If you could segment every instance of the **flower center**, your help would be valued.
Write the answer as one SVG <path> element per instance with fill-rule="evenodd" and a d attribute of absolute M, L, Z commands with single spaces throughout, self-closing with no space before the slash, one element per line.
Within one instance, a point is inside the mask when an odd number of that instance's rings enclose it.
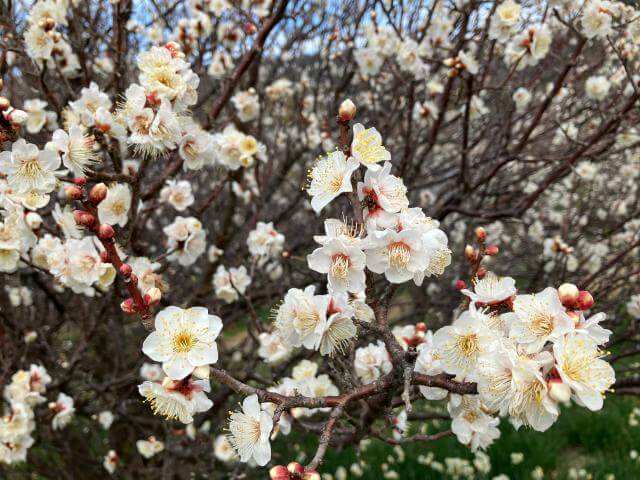
<path fill-rule="evenodd" d="M 479 350 L 478 339 L 476 334 L 469 334 L 458 337 L 457 344 L 460 351 L 467 357 L 471 356 Z"/>
<path fill-rule="evenodd" d="M 553 324 L 552 318 L 548 313 L 539 312 L 534 315 L 531 322 L 531 330 L 538 336 L 545 336 L 550 334 L 553 330 L 554 325 Z"/>
<path fill-rule="evenodd" d="M 173 337 L 172 342 L 173 351 L 177 353 L 185 353 L 190 351 L 197 341 L 191 332 L 186 331 L 182 331 Z"/>
<path fill-rule="evenodd" d="M 331 268 L 330 272 L 332 276 L 338 279 L 344 280 L 347 278 L 349 269 L 350 263 L 349 257 L 343 254 L 337 254 L 332 257 L 332 261 Z"/>
<path fill-rule="evenodd" d="M 387 247 L 387 253 L 391 266 L 392 266 L 398 269 L 403 269 L 407 267 L 409 263 L 411 257 L 410 252 L 411 252 L 410 247 L 403 242 L 394 242 Z"/>

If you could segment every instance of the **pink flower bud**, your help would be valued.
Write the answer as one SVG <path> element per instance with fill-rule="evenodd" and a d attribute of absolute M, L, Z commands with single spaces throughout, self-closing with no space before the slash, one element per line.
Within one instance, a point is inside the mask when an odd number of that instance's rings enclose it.
<path fill-rule="evenodd" d="M 489 256 L 497 256 L 499 252 L 499 250 L 498 246 L 494 245 L 491 245 L 486 248 L 485 253 Z"/>
<path fill-rule="evenodd" d="M 415 325 L 415 330 L 418 332 L 426 332 L 427 330 L 427 326 L 424 322 L 420 322 Z"/>
<path fill-rule="evenodd" d="M 128 298 L 122 302 L 120 306 L 123 312 L 127 313 L 128 314 L 132 314 L 136 313 L 136 307 L 134 302 L 132 298 Z"/>
<path fill-rule="evenodd" d="M 563 283 L 558 289 L 558 294 L 559 298 L 563 305 L 570 307 L 574 307 L 578 300 L 579 294 L 579 290 L 576 285 L 569 283 Z"/>
<path fill-rule="evenodd" d="M 74 220 L 80 225 L 91 227 L 96 221 L 95 217 L 91 214 L 87 212 L 80 210 L 76 210 L 73 212 Z"/>
<path fill-rule="evenodd" d="M 475 230 L 475 236 L 478 243 L 484 243 L 486 240 L 486 230 L 482 227 L 477 227 Z"/>
<path fill-rule="evenodd" d="M 249 36 L 253 35 L 257 32 L 257 28 L 255 24 L 252 22 L 246 22 L 243 27 L 244 33 Z"/>
<path fill-rule="evenodd" d="M 455 288 L 458 290 L 466 289 L 467 287 L 466 283 L 464 280 L 460 279 L 458 280 L 457 280 L 455 284 Z"/>
<path fill-rule="evenodd" d="M 304 468 L 300 463 L 296 462 L 291 462 L 287 465 L 287 469 L 290 473 L 295 474 L 300 474 L 304 473 Z"/>
<path fill-rule="evenodd" d="M 0 111 L 2 112 L 10 108 L 10 100 L 5 97 L 0 97 Z"/>
<path fill-rule="evenodd" d="M 128 278 L 131 276 L 132 272 L 132 268 L 130 265 L 126 264 L 122 264 L 119 269 L 119 271 L 122 276 L 126 278 Z"/>
<path fill-rule="evenodd" d="M 104 240 L 108 240 L 113 238 L 115 234 L 114 230 L 112 226 L 107 224 L 101 224 L 99 228 L 98 233 L 99 238 Z"/>
<path fill-rule="evenodd" d="M 74 183 L 79 186 L 84 186 L 87 182 L 87 181 L 86 177 L 82 176 L 79 176 L 74 178 Z"/>
<path fill-rule="evenodd" d="M 465 256 L 466 259 L 471 263 L 475 262 L 477 259 L 477 255 L 478 255 L 476 250 L 473 246 L 469 245 L 466 245 L 464 252 Z"/>
<path fill-rule="evenodd" d="M 144 300 L 147 305 L 151 306 L 156 304 L 160 302 L 162 295 L 162 294 L 159 288 L 154 287 L 147 290 L 147 291 L 144 296 Z"/>
<path fill-rule="evenodd" d="M 107 186 L 103 183 L 99 183 L 94 185 L 91 190 L 89 194 L 89 199 L 93 205 L 98 205 L 106 196 L 108 191 Z"/>
<path fill-rule="evenodd" d="M 357 111 L 357 107 L 350 99 L 346 99 L 340 104 L 338 112 L 338 116 L 340 121 L 345 122 L 351 121 L 356 115 Z"/>
<path fill-rule="evenodd" d="M 79 200 L 82 198 L 83 192 L 82 194 L 82 189 L 76 185 L 69 185 L 65 187 L 65 194 L 68 199 L 73 200 Z"/>
<path fill-rule="evenodd" d="M 110 257 L 108 252 L 105 250 L 104 250 L 100 252 L 100 258 L 102 263 L 111 263 Z"/>
<path fill-rule="evenodd" d="M 130 283 L 135 286 L 137 286 L 138 282 L 138 278 L 134 273 L 130 273 L 132 274 L 127 278 L 125 278 L 125 282 Z"/>
<path fill-rule="evenodd" d="M 579 292 L 577 301 L 579 309 L 585 311 L 583 310 L 588 310 L 592 308 L 594 304 L 594 300 L 591 294 L 587 290 L 583 290 Z"/>
<path fill-rule="evenodd" d="M 282 465 L 278 465 L 270 469 L 269 472 L 270 479 L 275 480 L 289 480 L 290 476 L 288 469 Z"/>

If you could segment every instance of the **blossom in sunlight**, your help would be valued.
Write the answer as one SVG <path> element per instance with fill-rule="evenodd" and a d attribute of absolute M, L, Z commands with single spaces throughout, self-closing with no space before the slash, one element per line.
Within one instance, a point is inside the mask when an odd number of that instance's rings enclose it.
<path fill-rule="evenodd" d="M 93 150 L 95 140 L 93 136 L 86 135 L 81 127 L 74 125 L 70 127 L 68 134 L 65 130 L 57 130 L 53 133 L 51 142 L 47 144 L 46 148 L 56 151 L 62 155 L 62 162 L 74 175 L 79 176 L 83 175 L 94 165 L 98 162 L 95 154 Z"/>
<path fill-rule="evenodd" d="M 351 146 L 351 154 L 355 160 L 370 169 L 377 170 L 380 168 L 379 162 L 391 161 L 391 155 L 382 144 L 382 138 L 379 132 L 373 127 L 366 129 L 362 124 L 358 123 L 353 126 L 353 140 Z"/>
<path fill-rule="evenodd" d="M 363 291 L 365 287 L 365 273 L 364 271 L 366 259 L 364 252 L 359 248 L 344 243 L 340 240 L 336 238 L 329 241 L 321 247 L 313 251 L 307 258 L 310 269 L 327 275 L 328 283 L 331 289 L 338 292 L 350 292 L 355 293 Z"/>
<path fill-rule="evenodd" d="M 326 327 L 327 317 L 327 312 L 330 301 L 329 295 L 314 295 L 315 289 L 312 285 L 302 290 L 293 288 L 288 291 L 282 303 L 275 313 L 275 323 L 276 329 L 284 344 L 293 347 L 304 346 L 309 349 L 314 349 L 318 346 Z"/>
<path fill-rule="evenodd" d="M 413 278 L 416 273 L 426 268 L 427 255 L 422 246 L 422 240 L 420 232 L 415 229 L 409 229 L 398 232 L 387 229 L 380 232 L 375 232 L 367 237 L 369 244 L 365 250 L 367 268 L 375 273 L 384 274 L 388 281 L 392 283 L 402 283 Z"/>
<path fill-rule="evenodd" d="M 142 348 L 143 352 L 153 360 L 161 362 L 165 372 L 172 380 L 180 380 L 190 374 L 196 367 L 215 363 L 218 359 L 218 351 L 215 341 L 222 329 L 222 322 L 220 318 L 214 315 L 209 315 L 207 309 L 203 307 L 194 307 L 184 310 L 177 307 L 167 307 L 158 313 L 155 318 L 155 331 L 149 334 L 145 340 Z"/>
<path fill-rule="evenodd" d="M 60 430 L 67 426 L 73 418 L 75 411 L 73 398 L 61 392 L 60 392 L 56 401 L 48 404 L 49 408 L 54 414 L 52 421 L 52 428 L 55 430 Z"/>
<path fill-rule="evenodd" d="M 535 353 L 541 350 L 547 341 L 556 340 L 573 329 L 575 323 L 567 314 L 560 300 L 556 289 L 549 287 L 537 294 L 516 296 L 513 303 L 513 314 L 507 314 L 510 325 L 509 336 L 522 345 L 523 349 L 529 353 Z"/>
<path fill-rule="evenodd" d="M 459 442 L 469 446 L 473 451 L 486 448 L 493 443 L 496 439 L 500 437 L 500 431 L 498 427 L 500 421 L 499 418 L 488 415 L 485 411 L 478 396 L 474 395 L 452 395 L 447 407 L 452 418 L 451 429 L 456 436 Z"/>
<path fill-rule="evenodd" d="M 353 321 L 354 312 L 345 294 L 335 292 L 330 295 L 329 302 L 326 313 L 327 321 L 319 342 L 318 349 L 321 355 L 334 355 L 335 352 L 343 353 L 345 348 L 351 339 L 355 337 L 356 333 L 356 327 Z"/>
<path fill-rule="evenodd" d="M 36 190 L 45 193 L 51 192 L 55 188 L 56 182 L 55 170 L 59 168 L 61 161 L 57 154 L 50 150 L 39 150 L 37 146 L 26 142 L 24 139 L 19 139 L 12 146 L 11 151 L 0 152 L 0 173 L 6 175 L 9 185 L 18 192 L 25 192 Z"/>
<path fill-rule="evenodd" d="M 579 404 L 593 410 L 599 410 L 603 407 L 604 392 L 609 389 L 615 381 L 615 373 L 611 365 L 600 358 L 607 353 L 599 350 L 596 342 L 587 336 L 580 334 L 566 335 L 554 344 L 553 351 L 556 363 L 556 367 L 561 379 L 571 388 L 573 399 Z"/>
<path fill-rule="evenodd" d="M 327 154 L 327 156 L 320 159 L 315 165 L 309 174 L 310 181 L 308 191 L 312 198 L 311 205 L 315 212 L 318 213 L 334 199 L 344 192 L 352 192 L 351 175 L 358 167 L 358 162 L 352 158 L 348 158 L 340 151 L 336 150 Z"/>
<path fill-rule="evenodd" d="M 101 222 L 113 225 L 117 225 L 124 227 L 128 221 L 128 214 L 131 207 L 132 197 L 131 190 L 127 185 L 121 184 L 113 184 L 108 189 L 106 197 L 98 204 L 98 215 Z"/>
<path fill-rule="evenodd" d="M 193 423 L 193 416 L 197 413 L 207 411 L 213 406 L 213 402 L 205 394 L 210 391 L 210 385 L 208 380 L 194 380 L 190 377 L 177 381 L 166 378 L 160 383 L 145 380 L 138 388 L 139 392 L 149 404 L 154 414 L 161 416 L 169 420 L 177 420 L 185 424 Z"/>
<path fill-rule="evenodd" d="M 445 372 L 454 375 L 461 380 L 475 380 L 476 372 L 476 365 L 479 359 L 490 350 L 495 340 L 494 334 L 484 325 L 484 314 L 475 310 L 464 311 L 450 326 L 442 327 L 434 333 L 433 340 L 434 347 L 441 362 L 442 368 Z"/>
<path fill-rule="evenodd" d="M 478 278 L 474 279 L 474 290 L 463 289 L 461 292 L 469 297 L 473 303 L 484 305 L 493 305 L 507 300 L 516 294 L 515 280 L 510 277 L 499 277 L 492 272 L 487 272 L 485 276 L 481 279 Z"/>
<path fill-rule="evenodd" d="M 245 398 L 242 405 L 242 411 L 238 411 L 232 412 L 230 416 L 228 440 L 238 453 L 242 462 L 247 462 L 252 458 L 260 467 L 265 465 L 271 460 L 271 452 L 270 437 L 273 426 L 272 418 L 270 414 L 262 410 L 257 395 L 252 395 Z"/>
<path fill-rule="evenodd" d="M 409 207 L 409 201 L 406 194 L 407 190 L 402 179 L 390 174 L 391 163 L 385 162 L 381 169 L 374 170 L 370 169 L 365 173 L 364 182 L 359 182 L 357 186 L 358 197 L 364 207 L 364 215 L 367 228 L 393 228 L 397 220 L 394 214 Z"/>

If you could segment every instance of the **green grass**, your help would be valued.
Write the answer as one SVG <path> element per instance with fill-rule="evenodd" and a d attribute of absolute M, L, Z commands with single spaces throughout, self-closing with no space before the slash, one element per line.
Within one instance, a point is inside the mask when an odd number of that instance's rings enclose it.
<path fill-rule="evenodd" d="M 543 467 L 545 474 L 544 478 L 565 480 L 571 467 L 578 469 L 583 468 L 595 479 L 605 479 L 608 474 L 614 474 L 616 479 L 640 479 L 640 461 L 630 459 L 629 452 L 634 449 L 640 450 L 640 427 L 629 427 L 628 422 L 629 413 L 639 403 L 635 399 L 611 396 L 607 399 L 603 412 L 591 412 L 575 405 L 564 409 L 558 422 L 546 432 L 541 433 L 521 428 L 518 432 L 507 422 L 503 420 L 501 438 L 486 452 L 491 460 L 492 470 L 486 477 L 480 475 L 475 478 L 491 478 L 499 474 L 506 474 L 512 480 L 531 479 L 531 472 L 537 466 Z M 432 452 L 436 461 L 444 463 L 446 457 L 458 457 L 473 460 L 474 455 L 452 437 L 430 443 L 403 445 L 405 458 L 402 463 L 392 447 L 379 441 L 373 441 L 363 452 L 351 447 L 341 451 L 330 451 L 321 469 L 322 473 L 334 473 L 339 466 L 344 466 L 348 471 L 351 464 L 361 457 L 367 466 L 362 479 L 382 479 L 382 465 L 387 462 L 389 470 L 395 470 L 402 480 L 448 478 L 430 467 L 419 463 L 417 459 Z M 525 456 L 521 464 L 513 465 L 510 458 L 511 452 L 522 452 Z M 303 441 L 303 447 L 309 457 L 315 450 L 315 441 Z M 277 450 L 292 444 L 285 438 L 278 441 Z M 447 423 L 443 421 L 438 429 L 447 429 Z M 390 456 L 395 459 L 393 464 L 388 461 Z M 438 428 L 430 428 L 434 433 Z M 348 478 L 356 478 L 350 474 Z"/>

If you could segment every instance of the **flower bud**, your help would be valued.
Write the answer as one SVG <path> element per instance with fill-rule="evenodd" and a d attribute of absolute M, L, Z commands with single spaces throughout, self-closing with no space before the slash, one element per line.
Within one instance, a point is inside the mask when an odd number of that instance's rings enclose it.
<path fill-rule="evenodd" d="M 20 125 L 24 124 L 28 118 L 28 114 L 22 110 L 14 109 L 6 116 L 7 120 L 13 124 Z"/>
<path fill-rule="evenodd" d="M 110 257 L 108 252 L 105 250 L 104 250 L 100 252 L 100 258 L 102 263 L 111 263 Z"/>
<path fill-rule="evenodd" d="M 477 259 L 477 253 L 476 249 L 472 246 L 471 245 L 467 245 L 464 250 L 465 258 L 471 263 L 475 262 Z"/>
<path fill-rule="evenodd" d="M 128 264 L 123 263 L 120 267 L 119 270 L 120 273 L 123 277 L 128 278 L 131 276 L 132 272 L 132 267 Z"/>
<path fill-rule="evenodd" d="M 340 121 L 347 122 L 351 120 L 355 117 L 357 110 L 356 106 L 350 99 L 346 99 L 340 104 L 338 114 Z"/>
<path fill-rule="evenodd" d="M 244 25 L 243 29 L 246 35 L 250 36 L 256 33 L 257 29 L 256 25 L 252 22 L 246 22 Z"/>
<path fill-rule="evenodd" d="M 36 331 L 31 330 L 25 334 L 23 339 L 26 344 L 30 344 L 34 342 L 37 338 L 38 335 Z"/>
<path fill-rule="evenodd" d="M 427 330 L 427 326 L 424 322 L 420 322 L 415 325 L 415 330 L 418 332 L 426 332 Z"/>
<path fill-rule="evenodd" d="M 93 205 L 98 205 L 106 197 L 108 190 L 107 186 L 103 183 L 98 183 L 91 188 L 89 195 L 89 199 Z"/>
<path fill-rule="evenodd" d="M 580 310 L 588 310 L 592 308 L 594 304 L 594 300 L 591 294 L 587 290 L 583 290 L 579 292 L 577 303 Z"/>
<path fill-rule="evenodd" d="M 65 187 L 65 194 L 68 199 L 73 200 L 79 200 L 82 198 L 83 192 L 82 194 L 82 189 L 76 185 L 69 185 Z"/>
<path fill-rule="evenodd" d="M 300 463 L 296 462 L 291 462 L 287 465 L 287 469 L 290 473 L 295 474 L 299 474 L 297 475 L 304 473 L 304 468 Z"/>
<path fill-rule="evenodd" d="M 571 396 L 571 391 L 570 387 L 559 378 L 553 378 L 548 381 L 549 393 L 550 397 L 557 402 L 561 403 L 565 403 L 569 401 Z"/>
<path fill-rule="evenodd" d="M 269 470 L 269 475 L 270 479 L 275 480 L 288 480 L 290 477 L 289 472 L 286 467 L 282 465 L 277 465 L 279 466 L 275 466 Z"/>
<path fill-rule="evenodd" d="M 578 300 L 579 290 L 576 285 L 569 283 L 563 283 L 558 289 L 558 294 L 559 298 L 563 305 L 568 306 L 574 306 Z"/>
<path fill-rule="evenodd" d="M 10 100 L 5 97 L 0 96 L 0 111 L 4 111 L 11 107 Z"/>
<path fill-rule="evenodd" d="M 146 304 L 150 306 L 156 304 L 160 302 L 162 296 L 161 292 L 159 288 L 154 287 L 147 290 L 147 291 L 144 296 L 144 300 Z"/>
<path fill-rule="evenodd" d="M 79 186 L 84 186 L 87 182 L 87 181 L 86 177 L 82 176 L 78 176 L 73 179 L 74 183 Z"/>
<path fill-rule="evenodd" d="M 458 290 L 466 289 L 467 287 L 466 283 L 464 280 L 460 279 L 458 280 L 457 280 L 455 284 L 455 288 Z"/>
<path fill-rule="evenodd" d="M 92 226 L 95 222 L 95 217 L 91 214 L 87 212 L 80 210 L 76 210 L 73 212 L 74 220 L 79 224 L 85 226 Z"/>
<path fill-rule="evenodd" d="M 321 480 L 320 474 L 317 471 L 313 470 L 308 470 L 302 475 L 303 480 Z"/>
<path fill-rule="evenodd" d="M 37 229 L 41 226 L 42 222 L 42 218 L 38 213 L 34 212 L 30 212 L 25 215 L 25 221 L 28 226 L 33 230 Z"/>
<path fill-rule="evenodd" d="M 122 302 L 120 306 L 123 312 L 130 314 L 136 313 L 136 307 L 134 302 L 132 298 L 128 298 Z"/>
<path fill-rule="evenodd" d="M 475 233 L 476 241 L 479 243 L 484 243 L 486 240 L 486 230 L 482 227 L 477 227 L 474 232 Z"/>
<path fill-rule="evenodd" d="M 485 251 L 486 255 L 494 257 L 498 255 L 499 251 L 499 250 L 498 246 L 494 245 L 491 245 L 487 247 Z"/>
<path fill-rule="evenodd" d="M 114 230 L 112 226 L 107 224 L 101 224 L 98 230 L 98 237 L 103 240 L 108 240 L 113 238 L 115 234 Z"/>

